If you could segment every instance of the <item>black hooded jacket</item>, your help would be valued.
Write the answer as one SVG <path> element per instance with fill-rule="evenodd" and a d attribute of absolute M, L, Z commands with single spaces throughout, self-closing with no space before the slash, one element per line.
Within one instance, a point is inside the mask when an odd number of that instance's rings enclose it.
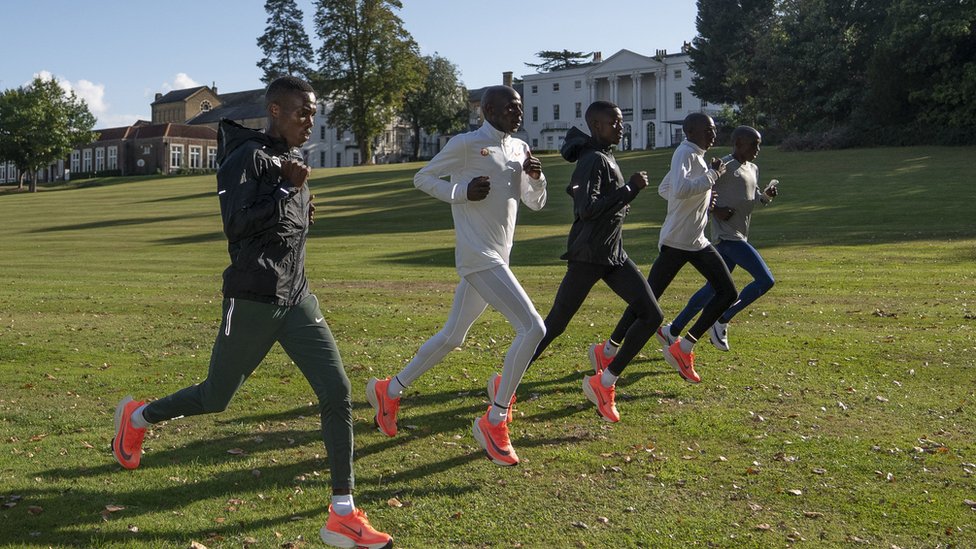
<path fill-rule="evenodd" d="M 307 184 L 297 189 L 281 177 L 281 161 L 288 159 L 303 161 L 298 148 L 290 148 L 285 141 L 225 119 L 219 125 L 217 160 L 219 164 L 217 183 L 224 232 L 227 238 L 231 263 L 223 273 L 223 293 L 225 298 L 237 298 L 286 306 L 296 305 L 309 294 L 304 265 L 310 198 Z"/>
<path fill-rule="evenodd" d="M 621 265 L 628 259 L 622 245 L 622 223 L 629 210 L 629 204 L 640 192 L 626 184 L 609 147 L 601 148 L 587 135 L 574 126 L 568 132 L 560 152 L 564 159 L 577 164 L 566 192 L 573 197 L 575 218 L 568 237 L 567 251 L 561 258 L 566 260 L 614 266 Z"/>

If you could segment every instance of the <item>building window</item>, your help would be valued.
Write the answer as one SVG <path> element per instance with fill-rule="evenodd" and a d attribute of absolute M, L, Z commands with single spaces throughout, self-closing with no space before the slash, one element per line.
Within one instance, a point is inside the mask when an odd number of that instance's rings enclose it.
<path fill-rule="evenodd" d="M 360 154 L 358 151 L 353 153 L 353 157 L 352 162 L 354 166 L 358 166 L 360 163 Z"/>
<path fill-rule="evenodd" d="M 701 107 L 703 108 L 708 106 L 708 104 L 706 100 L 702 99 L 701 102 Z"/>
<path fill-rule="evenodd" d="M 678 69 L 676 70 L 674 70 L 674 79 L 678 80 L 682 78 L 682 70 Z"/>
<path fill-rule="evenodd" d="M 532 110 L 532 121 L 537 123 L 538 119 L 538 107 L 533 105 Z"/>
<path fill-rule="evenodd" d="M 211 111 L 212 107 L 211 103 L 207 100 L 203 100 L 200 104 L 200 108 L 201 112 L 206 112 Z"/>
<path fill-rule="evenodd" d="M 181 168 L 183 163 L 183 153 L 184 149 L 183 145 L 171 145 L 170 168 L 172 170 Z"/>
<path fill-rule="evenodd" d="M 5 183 L 6 181 L 6 163 L 0 163 L 0 183 Z"/>
<path fill-rule="evenodd" d="M 325 140 L 326 138 L 327 127 L 324 125 L 320 127 L 320 140 Z"/>
<path fill-rule="evenodd" d="M 80 151 L 76 150 L 72 150 L 71 155 L 70 168 L 72 172 L 80 172 Z"/>
<path fill-rule="evenodd" d="M 576 102 L 575 105 L 575 118 L 580 119 L 578 118 L 582 118 L 582 105 L 580 102 Z"/>
<path fill-rule="evenodd" d="M 320 157 L 319 159 L 320 167 L 326 167 L 326 152 L 324 151 L 320 151 Z"/>
<path fill-rule="evenodd" d="M 554 92 L 558 92 L 560 86 L 558 82 L 552 84 L 552 91 Z"/>
<path fill-rule="evenodd" d="M 582 81 L 580 80 L 575 80 L 574 83 L 574 88 L 577 89 L 581 89 L 582 83 Z"/>
<path fill-rule="evenodd" d="M 95 165 L 94 167 L 96 172 L 104 170 L 105 150 L 104 148 L 95 148 Z"/>
<path fill-rule="evenodd" d="M 142 154 L 145 155 L 150 155 L 151 153 L 151 146 L 149 145 L 144 145 L 142 149 Z"/>
<path fill-rule="evenodd" d="M 557 104 L 553 105 L 553 120 L 559 120 L 560 118 L 560 111 L 559 106 L 560 105 Z"/>
<path fill-rule="evenodd" d="M 198 146 L 189 146 L 189 167 L 195 169 L 201 168 L 202 156 L 202 147 Z"/>
<path fill-rule="evenodd" d="M 674 108 L 677 109 L 682 109 L 682 93 L 677 91 L 674 95 L 674 101 L 675 103 Z"/>
<path fill-rule="evenodd" d="M 92 171 L 92 149 L 85 149 L 83 152 L 83 160 L 82 171 L 87 173 Z"/>
<path fill-rule="evenodd" d="M 533 138 L 532 141 L 532 148 L 535 149 L 538 147 L 538 140 L 537 138 Z"/>
<path fill-rule="evenodd" d="M 341 167 L 342 163 L 342 153 L 341 153 L 336 152 L 336 167 Z"/>
<path fill-rule="evenodd" d="M 546 140 L 546 146 L 547 150 L 552 150 L 553 146 L 553 136 L 549 135 Z"/>
<path fill-rule="evenodd" d="M 114 170 L 118 169 L 118 146 L 110 146 L 107 150 L 107 170 Z"/>
<path fill-rule="evenodd" d="M 216 158 L 217 150 L 215 147 L 207 147 L 207 168 L 213 170 L 217 168 Z"/>
<path fill-rule="evenodd" d="M 531 93 L 534 94 L 538 93 L 538 85 L 532 85 L 531 88 Z"/>
<path fill-rule="evenodd" d="M 674 139 L 673 143 L 680 143 L 684 138 L 683 132 L 682 129 L 678 128 L 674 130 Z"/>

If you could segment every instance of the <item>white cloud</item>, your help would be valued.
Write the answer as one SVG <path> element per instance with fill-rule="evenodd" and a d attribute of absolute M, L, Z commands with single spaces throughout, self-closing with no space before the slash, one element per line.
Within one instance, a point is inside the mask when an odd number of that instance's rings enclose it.
<path fill-rule="evenodd" d="M 161 85 L 162 91 L 164 94 L 170 91 L 196 87 L 201 85 L 198 83 L 185 73 L 176 73 L 173 82 L 165 82 Z"/>
<path fill-rule="evenodd" d="M 91 112 L 99 119 L 108 112 L 110 105 L 105 102 L 105 88 L 104 84 L 96 84 L 88 80 L 82 79 L 76 82 L 72 82 L 65 78 L 57 77 L 45 69 L 33 75 L 46 81 L 55 80 L 62 89 L 67 93 L 74 92 L 78 98 L 84 100 Z"/>

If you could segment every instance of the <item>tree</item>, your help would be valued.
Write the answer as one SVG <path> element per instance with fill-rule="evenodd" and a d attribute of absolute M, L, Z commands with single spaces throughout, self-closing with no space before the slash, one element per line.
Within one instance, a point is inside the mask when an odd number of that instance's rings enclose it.
<path fill-rule="evenodd" d="M 693 37 L 689 66 L 693 73 L 691 91 L 698 97 L 714 104 L 735 104 L 745 111 L 752 111 L 751 118 L 757 117 L 757 101 L 765 91 L 764 71 L 757 64 L 757 54 L 763 45 L 774 21 L 775 0 L 744 0 L 733 2 L 726 0 L 697 0 L 698 14 L 696 18 L 697 37 Z"/>
<path fill-rule="evenodd" d="M 263 35 L 257 39 L 257 44 L 265 55 L 256 65 L 263 70 L 262 81 L 266 84 L 281 76 L 295 76 L 308 79 L 313 75 L 310 63 L 313 58 L 313 50 L 303 25 L 303 14 L 296 4 L 294 0 L 266 0 L 264 8 L 268 14 L 267 25 Z"/>
<path fill-rule="evenodd" d="M 536 56 L 540 58 L 543 62 L 537 64 L 529 63 L 525 63 L 526 66 L 537 69 L 537 72 L 550 72 L 556 70 L 566 69 L 585 64 L 591 53 L 577 52 L 566 50 L 558 51 L 548 50 L 544 50 L 536 53 Z"/>
<path fill-rule="evenodd" d="M 313 83 L 322 98 L 334 105 L 328 116 L 330 125 L 342 130 L 351 130 L 355 136 L 363 164 L 373 164 L 373 141 L 388 123 L 401 111 L 405 95 L 421 85 L 422 67 L 417 45 L 393 10 L 403 8 L 400 0 L 316 0 L 315 29 L 323 42 L 318 52 L 321 65 Z"/>
<path fill-rule="evenodd" d="M 457 67 L 447 59 L 436 54 L 422 57 L 426 74 L 423 86 L 407 95 L 404 102 L 403 115 L 410 122 L 413 132 L 413 160 L 419 160 L 420 131 L 447 133 L 462 129 L 468 120 L 467 90 L 459 81 Z"/>
<path fill-rule="evenodd" d="M 28 174 L 30 178 L 30 192 L 37 192 L 36 171 L 57 160 L 65 158 L 75 146 L 92 142 L 98 137 L 92 130 L 96 120 L 84 101 L 78 98 L 73 91 L 66 93 L 54 79 L 46 80 L 37 77 L 27 86 L 7 90 L 0 94 L 0 158 L 13 162 L 22 175 Z"/>

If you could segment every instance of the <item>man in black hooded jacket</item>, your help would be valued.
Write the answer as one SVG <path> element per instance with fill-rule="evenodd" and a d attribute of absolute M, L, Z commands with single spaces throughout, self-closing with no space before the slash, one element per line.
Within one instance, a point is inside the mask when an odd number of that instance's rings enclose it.
<path fill-rule="evenodd" d="M 605 101 L 596 101 L 588 107 L 585 117 L 591 136 L 573 127 L 567 134 L 561 153 L 565 160 L 577 163 L 567 191 L 574 199 L 574 221 L 568 237 L 567 251 L 561 258 L 568 261 L 567 272 L 559 287 L 553 306 L 545 320 L 546 335 L 537 348 L 533 361 L 563 332 L 597 281 L 602 280 L 637 313 L 638 319 L 631 327 L 623 344 L 613 359 L 606 363 L 601 363 L 602 353 L 589 352 L 596 374 L 584 377 L 583 390 L 588 399 L 596 405 L 601 416 L 608 421 L 617 422 L 620 417 L 615 405 L 615 382 L 629 362 L 634 358 L 663 320 L 663 314 L 640 270 L 627 255 L 622 246 L 622 223 L 629 210 L 629 204 L 648 183 L 646 172 L 634 173 L 626 184 L 610 148 L 621 140 L 623 129 L 622 113 L 615 104 Z"/>
<path fill-rule="evenodd" d="M 308 380 L 318 398 L 323 440 L 327 449 L 333 492 L 327 524 L 319 531 L 324 542 L 339 547 L 366 547 L 377 549 L 393 544 L 390 536 L 371 527 L 365 514 L 353 504 L 353 429 L 349 383 L 333 336 L 316 299 L 309 291 L 305 270 L 305 243 L 314 210 L 307 184 L 310 173 L 299 149 L 310 136 L 317 104 L 312 86 L 296 77 L 282 77 L 269 84 L 264 97 L 270 123 L 265 132 L 246 128 L 226 119 L 221 121 L 218 137 L 217 193 L 231 262 L 223 274 L 223 318 L 212 352 L 206 380 L 148 404 L 126 397 L 119 403 L 115 415 L 114 457 L 124 468 L 134 469 L 139 466 L 145 432 L 151 424 L 180 417 L 223 411 L 242 384 L 251 375 L 277 341 Z"/>

